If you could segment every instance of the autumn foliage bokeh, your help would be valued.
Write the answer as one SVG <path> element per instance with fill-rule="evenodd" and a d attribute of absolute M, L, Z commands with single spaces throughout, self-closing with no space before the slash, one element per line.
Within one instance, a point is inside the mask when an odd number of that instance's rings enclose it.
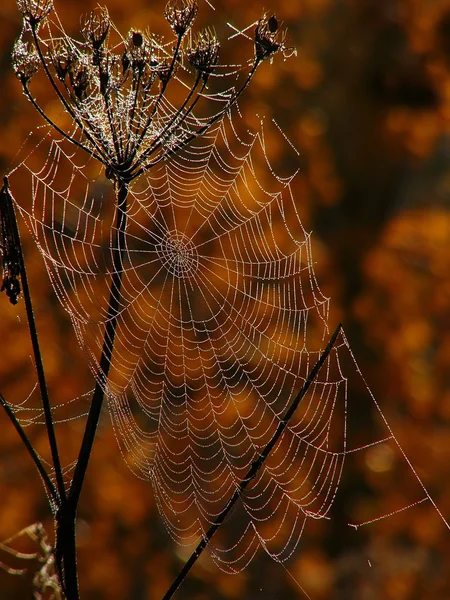
<path fill-rule="evenodd" d="M 266 139 L 273 161 L 280 170 L 301 167 L 292 187 L 305 228 L 312 231 L 315 267 L 323 293 L 331 297 L 331 326 L 342 321 L 356 359 L 395 435 L 445 517 L 450 519 L 450 251 L 450 0 L 345 0 L 279 0 L 273 8 L 288 31 L 288 44 L 296 47 L 298 55 L 286 60 L 279 56 L 261 67 L 239 106 L 250 128 L 264 115 L 268 122 L 273 118 L 301 155 L 286 151 L 278 136 Z M 449 565 L 450 533 L 429 502 L 355 531 L 345 525 L 364 512 L 364 503 L 380 504 L 380 513 L 387 512 L 386 497 L 408 496 L 409 477 L 405 479 L 390 456 L 367 452 L 364 463 L 346 474 L 330 520 L 313 522 L 286 570 L 261 554 L 246 572 L 233 576 L 220 573 L 207 558 L 202 560 L 179 593 L 179 598 L 302 598 L 294 577 L 313 599 L 425 599 L 450 597 Z M 120 456 L 106 410 L 96 441 L 79 512 L 79 557 L 81 597 L 110 600 L 161 598 L 186 556 L 166 534 L 153 502 L 151 485 L 134 477 Z M 22 239 L 51 396 L 65 402 L 86 390 L 92 380 L 65 313 L 56 301 L 42 261 L 23 226 Z M 42 484 L 6 415 L 0 413 L 0 541 L 40 519 L 51 536 L 53 526 Z M 21 25 L 15 2 L 8 0 L 0 6 L 1 82 L 0 108 L 1 130 L 0 161 L 2 174 L 15 166 L 15 156 L 31 131 L 43 124 L 23 95 L 10 66 L 10 52 Z M 17 404 L 30 393 L 35 381 L 23 305 L 12 307 L 3 294 L 0 300 L 0 392 Z M 226 41 L 234 33 L 227 21 L 241 29 L 261 17 L 259 1 L 214 0 L 215 12 L 202 0 L 197 25 L 213 25 L 229 62 L 242 60 L 242 42 L 239 36 Z M 108 10 L 123 34 L 133 26 L 171 36 L 162 16 L 161 2 L 108 0 Z M 57 432 L 65 465 L 75 458 L 82 432 L 81 419 L 60 425 Z M 97 2 L 54 2 L 69 34 L 76 36 L 80 15 L 92 9 Z M 30 578 L 11 576 L 0 570 L 0 598 L 29 598 Z M 374 421 L 363 408 L 350 425 L 363 444 Z M 40 453 L 48 457 L 44 428 L 30 428 L 30 437 Z M 56 110 L 50 91 L 43 90 L 50 110 Z M 1 553 L 0 562 L 18 562 Z"/>

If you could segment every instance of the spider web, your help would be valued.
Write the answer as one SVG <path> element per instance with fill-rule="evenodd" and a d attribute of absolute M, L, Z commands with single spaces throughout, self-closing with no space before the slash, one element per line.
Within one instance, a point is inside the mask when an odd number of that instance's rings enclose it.
<path fill-rule="evenodd" d="M 54 291 L 68 314 L 94 376 L 105 383 L 105 393 L 118 444 L 131 471 L 151 482 L 159 512 L 174 540 L 189 547 L 208 530 L 277 429 L 283 415 L 328 341 L 329 300 L 321 292 L 314 273 L 310 234 L 303 228 L 292 187 L 296 173 L 282 178 L 273 170 L 266 147 L 263 126 L 253 134 L 247 131 L 236 108 L 219 118 L 207 132 L 180 150 L 159 161 L 130 185 L 124 248 L 115 248 L 117 205 L 113 187 L 96 160 L 65 140 L 55 138 L 51 130 L 11 175 L 12 191 L 29 177 L 31 204 L 17 205 L 44 259 Z M 343 332 L 300 406 L 261 470 L 242 494 L 239 506 L 211 542 L 210 553 L 222 569 L 234 572 L 244 569 L 261 546 L 277 561 L 286 561 L 296 549 L 309 520 L 329 519 L 346 463 L 374 448 L 391 448 L 415 482 L 415 497 L 388 507 L 383 513 L 364 517 L 362 525 L 428 501 L 438 510 L 396 440 L 358 370 Z M 380 419 L 371 440 L 355 441 L 348 425 L 352 407 L 347 395 L 349 371 L 358 379 L 362 395 Z M 116 296 L 119 306 L 109 377 L 101 377 L 99 360 L 104 342 L 116 251 L 123 250 L 122 288 Z M 164 131 L 178 111 L 170 98 L 161 98 L 157 122 Z M 41 413 L 22 404 L 18 413 L 26 424 L 41 421 Z M 186 134 L 206 121 L 190 115 L 183 126 Z M 232 92 L 228 90 L 206 98 L 217 101 L 218 113 Z M 164 142 L 165 151 L 178 144 L 172 136 Z M 69 477 L 74 465 L 68 464 L 64 474 Z M 95 97 L 87 110 L 95 111 Z"/>
<path fill-rule="evenodd" d="M 105 390 L 118 444 L 130 468 L 139 476 L 151 481 L 161 516 L 170 534 L 179 542 L 190 546 L 209 528 L 277 428 L 279 421 L 327 342 L 329 301 L 320 291 L 314 274 L 310 236 L 303 228 L 291 187 L 292 179 L 276 176 L 267 158 L 263 130 L 240 137 L 235 129 L 240 116 L 229 115 L 180 153 L 164 161 L 137 182 L 130 191 L 119 315 L 112 364 Z M 213 540 L 212 555 L 224 570 L 237 571 L 245 568 L 261 545 L 278 561 L 287 560 L 297 546 L 309 519 L 328 519 L 347 459 L 375 447 L 392 447 L 402 455 L 384 418 L 374 439 L 362 445 L 351 445 L 347 431 L 348 408 L 347 379 L 341 361 L 358 370 L 342 333 L 309 392 L 262 469 L 243 494 L 240 507 Z M 111 280 L 116 205 L 111 183 L 98 170 L 98 165 L 62 140 L 53 140 L 49 134 L 43 141 L 47 158 L 41 169 L 35 168 L 32 154 L 17 173 L 31 177 L 32 208 L 19 207 L 45 261 L 55 291 L 70 318 L 95 377 L 104 337 Z M 431 499 L 410 465 L 412 478 L 417 478 L 417 496 L 410 502 L 393 507 L 389 515 Z"/>

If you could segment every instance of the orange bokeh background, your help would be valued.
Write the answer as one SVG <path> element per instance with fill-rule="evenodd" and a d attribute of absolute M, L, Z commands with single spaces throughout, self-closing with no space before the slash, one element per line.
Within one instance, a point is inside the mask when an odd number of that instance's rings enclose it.
<path fill-rule="evenodd" d="M 273 8 L 288 32 L 288 45 L 297 48 L 297 55 L 285 60 L 280 55 L 260 68 L 239 106 L 250 127 L 257 125 L 261 116 L 275 120 L 299 152 L 299 158 L 267 130 L 271 159 L 281 172 L 301 167 L 292 187 L 305 230 L 312 230 L 315 267 L 323 293 L 331 297 L 330 328 L 342 321 L 356 359 L 396 436 L 445 517 L 450 520 L 450 268 L 450 0 L 401 0 L 387 4 L 378 0 L 279 0 Z M 313 521 L 286 569 L 261 554 L 247 570 L 235 577 L 221 573 L 207 557 L 198 564 L 176 597 L 199 599 L 268 598 L 301 598 L 300 584 L 314 600 L 426 599 L 450 597 L 449 562 L 450 532 L 428 503 L 355 531 L 345 525 L 353 514 L 364 514 L 364 502 L 385 507 L 386 498 L 407 497 L 410 479 L 395 471 L 389 454 L 367 452 L 364 461 L 345 476 L 329 521 Z M 121 458 L 106 409 L 97 437 L 79 512 L 79 568 L 82 599 L 161 599 L 186 557 L 185 551 L 174 544 L 159 519 L 149 483 L 134 477 Z M 86 391 L 93 381 L 67 318 L 53 293 L 43 263 L 23 225 L 19 222 L 51 396 L 64 402 Z M 0 542 L 40 519 L 51 537 L 53 524 L 41 482 L 6 415 L 0 413 Z M 2 138 L 0 160 L 3 174 L 15 166 L 15 157 L 31 130 L 42 122 L 24 96 L 10 66 L 10 51 L 22 24 L 14 0 L 6 0 L 0 8 L 1 80 L 0 111 Z M 3 294 L 0 300 L 0 392 L 16 403 L 26 398 L 35 382 L 23 303 L 13 308 Z M 233 34 L 228 22 L 240 29 L 260 18 L 260 3 L 213 0 L 215 12 L 201 0 L 197 26 L 212 25 L 224 47 L 224 57 L 237 63 L 252 46 Z M 108 0 L 108 9 L 119 30 L 126 33 L 132 26 L 170 35 L 160 2 Z M 65 465 L 75 459 L 83 429 L 80 419 L 59 426 L 58 436 Z M 78 36 L 80 15 L 92 9 L 97 2 L 54 2 L 69 34 Z M 0 598 L 29 598 L 32 576 L 17 577 L 0 570 Z M 370 436 L 373 418 L 362 408 L 350 425 L 361 443 Z M 30 437 L 41 454 L 49 457 L 44 429 L 30 428 Z M 22 564 L 0 552 L 1 563 Z M 54 101 L 48 93 L 48 110 Z"/>

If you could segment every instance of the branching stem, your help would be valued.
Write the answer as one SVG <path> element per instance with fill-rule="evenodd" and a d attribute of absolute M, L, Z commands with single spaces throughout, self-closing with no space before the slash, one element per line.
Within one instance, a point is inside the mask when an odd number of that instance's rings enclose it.
<path fill-rule="evenodd" d="M 117 185 L 117 197 L 116 236 L 114 244 L 113 269 L 108 310 L 102 350 L 96 384 L 93 395 L 84 436 L 69 493 L 69 498 L 76 506 L 80 495 L 93 444 L 103 402 L 105 388 L 110 368 L 120 302 L 123 267 L 123 254 L 125 245 L 126 212 L 127 204 L 128 184 L 120 179 Z"/>
<path fill-rule="evenodd" d="M 39 37 L 37 34 L 37 27 L 35 24 L 31 29 L 37 52 L 47 77 L 57 96 L 61 102 L 64 108 L 83 133 L 88 141 L 90 142 L 97 151 L 99 155 L 103 157 L 102 162 L 107 160 L 104 150 L 100 147 L 95 138 L 91 136 L 84 126 L 60 91 L 50 72 L 41 48 Z M 88 153 L 92 153 L 88 149 L 82 146 Z M 66 133 L 64 137 L 70 137 Z"/>
<path fill-rule="evenodd" d="M 16 417 L 8 403 L 0 393 L 0 402 L 8 417 L 14 426 L 33 461 L 45 485 L 54 505 L 59 506 L 59 499 L 58 494 L 51 480 L 28 437 Z"/>
<path fill-rule="evenodd" d="M 207 121 L 207 123 L 191 134 L 173 148 L 168 150 L 153 160 L 146 163 L 145 162 L 149 157 L 152 154 L 162 145 L 162 141 L 158 141 L 158 144 L 148 149 L 139 157 L 139 161 L 132 169 L 139 169 L 134 171 L 131 175 L 132 180 L 138 177 L 143 173 L 162 161 L 167 159 L 181 150 L 197 138 L 201 136 L 226 114 L 237 101 L 241 95 L 249 85 L 261 61 L 260 59 L 255 59 L 250 71 L 241 87 L 235 92 L 227 102 L 225 107 L 213 117 Z"/>
<path fill-rule="evenodd" d="M 26 96 L 41 116 L 45 119 L 47 123 L 71 143 L 80 148 L 101 162 L 104 160 L 94 151 L 91 151 L 86 147 L 68 134 L 63 130 L 55 123 L 50 119 L 40 106 L 32 95 L 26 82 L 22 82 L 24 92 Z"/>
<path fill-rule="evenodd" d="M 113 247 L 113 272 L 110 290 L 110 295 L 105 333 L 96 384 L 92 398 L 85 430 L 67 500 L 62 505 L 57 520 L 57 533 L 56 558 L 62 578 L 62 583 L 67 600 L 79 600 L 76 555 L 76 517 L 78 504 L 94 441 L 101 412 L 107 380 L 110 368 L 121 296 L 121 289 L 123 266 L 123 255 L 125 244 L 125 237 L 128 184 L 119 178 L 117 186 L 116 231 Z"/>
<path fill-rule="evenodd" d="M 5 177 L 2 192 L 2 200 L 6 205 L 2 208 L 9 213 L 9 221 L 10 233 L 15 243 L 17 249 L 21 281 L 34 359 L 43 406 L 46 427 L 52 458 L 58 493 L 61 500 L 65 499 L 65 490 L 61 466 L 53 423 L 52 415 L 42 358 L 34 315 L 26 270 L 21 246 L 20 237 L 11 196 L 9 190 L 9 182 L 7 177 Z"/>

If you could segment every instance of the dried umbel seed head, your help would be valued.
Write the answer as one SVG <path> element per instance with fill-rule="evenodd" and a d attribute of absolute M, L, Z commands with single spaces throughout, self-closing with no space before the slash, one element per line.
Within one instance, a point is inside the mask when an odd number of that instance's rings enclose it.
<path fill-rule="evenodd" d="M 165 59 L 159 62 L 158 62 L 157 66 L 153 70 L 160 79 L 162 83 L 167 83 L 174 72 L 174 69 L 171 69 L 169 62 Z"/>
<path fill-rule="evenodd" d="M 130 35 L 130 39 L 132 44 L 135 48 L 139 48 L 143 46 L 144 42 L 144 37 L 141 31 L 132 31 Z"/>
<path fill-rule="evenodd" d="M 198 12 L 198 6 L 196 0 L 170 0 L 166 6 L 164 13 L 164 15 L 174 33 L 178 36 L 183 36 L 191 26 Z"/>
<path fill-rule="evenodd" d="M 255 31 L 256 56 L 245 66 L 251 68 L 240 86 L 236 86 L 234 80 L 209 118 L 197 118 L 194 113 L 198 106 L 209 101 L 209 96 L 203 93 L 209 80 L 219 65 L 220 44 L 212 30 L 203 31 L 193 38 L 189 30 L 197 13 L 197 0 L 169 0 L 164 14 L 175 34 L 175 43 L 170 44 L 146 30 L 132 29 L 118 44 L 111 39 L 121 37 L 110 19 L 107 9 L 99 7 L 84 18 L 81 28 L 83 36 L 83 43 L 66 35 L 58 17 L 48 18 L 39 32 L 38 23 L 48 15 L 53 6 L 51 0 L 17 0 L 24 15 L 24 37 L 16 45 L 13 56 L 14 69 L 21 80 L 24 93 L 46 122 L 68 141 L 107 167 L 113 161 L 113 178 L 128 183 L 193 141 L 221 119 L 237 101 L 250 82 L 260 62 L 281 48 L 284 43 L 278 39 L 278 24 L 275 17 L 263 17 Z M 66 129 L 57 124 L 41 105 L 27 83 L 41 65 L 68 118 Z M 178 108 L 173 94 L 167 90 L 170 80 L 175 80 L 188 91 L 185 99 Z M 24 44 L 25 39 L 32 39 L 32 46 Z M 231 73 L 219 73 L 226 77 Z"/>
<path fill-rule="evenodd" d="M 123 76 L 122 61 L 120 56 L 115 54 L 106 55 L 105 64 L 102 71 L 106 73 L 104 77 L 108 82 L 108 90 L 114 89 L 119 91 L 123 82 Z"/>
<path fill-rule="evenodd" d="M 45 19 L 53 9 L 53 0 L 17 0 L 17 5 L 24 18 L 33 26 L 35 26 Z"/>
<path fill-rule="evenodd" d="M 111 23 L 108 11 L 106 7 L 97 7 L 97 9 L 93 10 L 86 19 L 81 30 L 84 37 L 94 50 L 99 50 L 107 38 Z"/>
<path fill-rule="evenodd" d="M 190 64 L 199 72 L 203 74 L 204 79 L 206 79 L 218 63 L 220 48 L 220 44 L 215 36 L 211 31 L 206 30 L 200 33 L 193 45 L 187 52 L 187 58 Z"/>
<path fill-rule="evenodd" d="M 28 82 L 37 72 L 41 66 L 41 62 L 34 46 L 30 43 L 25 43 L 22 39 L 18 39 L 14 45 L 12 53 L 12 64 L 14 71 L 19 79 L 24 83 Z"/>
<path fill-rule="evenodd" d="M 65 81 L 66 75 L 76 59 L 75 52 L 69 45 L 62 40 L 59 40 L 55 45 L 53 52 L 51 54 L 51 60 L 57 76 L 60 81 Z"/>
<path fill-rule="evenodd" d="M 73 91 L 78 100 L 82 101 L 86 99 L 87 95 L 87 91 L 90 81 L 90 74 L 89 67 L 80 60 L 76 60 L 69 68 L 69 76 Z"/>
<path fill-rule="evenodd" d="M 126 42 L 126 51 L 122 58 L 122 63 L 124 72 L 131 66 L 134 71 L 139 74 L 143 73 L 146 67 L 149 67 L 152 53 L 152 47 L 146 35 L 142 32 L 138 30 L 131 30 L 128 35 L 128 38 Z"/>
<path fill-rule="evenodd" d="M 261 61 L 267 59 L 280 50 L 283 50 L 284 46 L 285 36 L 284 32 L 280 35 L 277 18 L 273 15 L 268 18 L 266 14 L 260 20 L 255 30 L 255 52 L 257 60 Z"/>

